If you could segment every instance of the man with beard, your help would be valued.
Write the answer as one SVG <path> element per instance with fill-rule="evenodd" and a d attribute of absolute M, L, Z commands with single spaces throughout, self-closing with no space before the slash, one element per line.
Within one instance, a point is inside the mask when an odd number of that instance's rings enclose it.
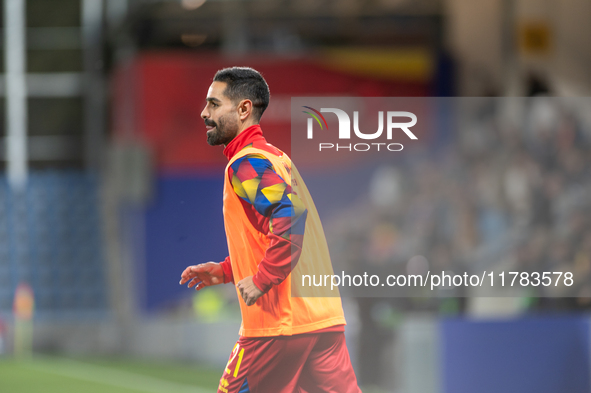
<path fill-rule="evenodd" d="M 257 71 L 243 66 L 218 70 L 209 89 L 202 114 L 207 130 L 207 142 L 212 146 L 225 145 L 224 152 L 229 161 L 225 173 L 224 198 L 224 221 L 230 255 L 222 263 L 210 262 L 187 267 L 182 273 L 180 283 L 199 290 L 207 286 L 235 282 L 242 315 L 240 337 L 233 350 L 218 386 L 218 392 L 272 392 L 276 393 L 309 392 L 360 392 L 345 343 L 344 330 L 345 322 L 340 297 L 292 297 L 292 276 L 300 274 L 302 269 L 309 273 L 332 273 L 327 245 L 318 215 L 304 183 L 287 155 L 267 142 L 263 136 L 259 121 L 269 102 L 270 95 L 267 83 Z"/>

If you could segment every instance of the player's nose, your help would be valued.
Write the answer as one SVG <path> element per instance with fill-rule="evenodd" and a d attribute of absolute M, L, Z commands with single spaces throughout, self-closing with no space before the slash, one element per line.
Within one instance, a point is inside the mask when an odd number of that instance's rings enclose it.
<path fill-rule="evenodd" d="M 205 106 L 201 113 L 201 117 L 204 119 L 210 118 L 209 117 L 209 111 L 207 110 L 207 106 Z"/>

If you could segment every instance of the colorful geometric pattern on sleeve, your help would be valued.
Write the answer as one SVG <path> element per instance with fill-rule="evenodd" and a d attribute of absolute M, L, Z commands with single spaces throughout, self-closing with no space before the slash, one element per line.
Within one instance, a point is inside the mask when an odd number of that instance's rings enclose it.
<path fill-rule="evenodd" d="M 291 185 L 287 184 L 275 171 L 270 161 L 260 154 L 250 154 L 236 160 L 230 167 L 228 174 L 235 193 L 243 200 L 251 205 L 257 213 L 269 219 L 269 232 L 288 240 L 294 235 L 299 235 L 303 236 L 305 228 L 305 220 L 307 211 L 300 199 L 293 191 Z"/>

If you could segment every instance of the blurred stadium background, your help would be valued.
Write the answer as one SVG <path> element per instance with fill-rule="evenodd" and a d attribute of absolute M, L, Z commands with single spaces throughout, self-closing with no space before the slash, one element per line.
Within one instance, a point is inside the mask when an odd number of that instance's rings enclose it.
<path fill-rule="evenodd" d="M 291 96 L 492 97 L 531 97 L 512 106 L 510 99 L 479 100 L 465 109 L 466 116 L 440 129 L 433 157 L 393 175 L 394 182 L 408 187 L 396 209 L 384 215 L 376 234 L 362 224 L 346 238 L 389 264 L 405 264 L 409 257 L 396 248 L 372 243 L 370 235 L 395 242 L 410 237 L 434 265 L 498 263 L 524 270 L 536 266 L 572 269 L 581 284 L 572 297 L 552 298 L 525 292 L 509 298 L 447 297 L 443 299 L 343 299 L 348 319 L 348 340 L 357 375 L 365 392 L 427 393 L 510 392 L 591 392 L 589 309 L 591 299 L 591 115 L 591 9 L 587 0 L 2 0 L 2 69 L 6 77 L 0 83 L 1 168 L 0 181 L 0 392 L 59 391 L 118 392 L 213 391 L 237 335 L 240 318 L 233 287 L 213 288 L 198 295 L 178 285 L 180 272 L 189 264 L 223 259 L 227 252 L 221 214 L 223 154 L 206 144 L 200 112 L 214 71 L 226 66 L 246 64 L 264 73 L 273 97 L 262 123 L 268 140 L 289 152 L 290 102 Z M 23 283 L 33 290 L 34 311 L 27 291 L 15 302 L 15 291 Z M 353 258 L 344 244 L 339 250 Z"/>

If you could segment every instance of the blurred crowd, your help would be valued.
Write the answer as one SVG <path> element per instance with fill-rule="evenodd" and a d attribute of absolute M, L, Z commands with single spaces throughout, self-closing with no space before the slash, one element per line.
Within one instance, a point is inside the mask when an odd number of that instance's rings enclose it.
<path fill-rule="evenodd" d="M 385 276 L 389 274 L 425 274 L 428 270 L 461 273 L 500 272 L 573 272 L 574 285 L 526 286 L 509 292 L 500 288 L 487 288 L 493 296 L 513 296 L 519 300 L 519 312 L 579 311 L 591 310 L 591 124 L 583 107 L 590 102 L 583 98 L 571 102 L 557 98 L 537 97 L 516 99 L 502 98 L 455 99 L 454 104 L 454 120 L 446 132 L 449 137 L 446 145 L 415 154 L 403 164 L 377 166 L 367 194 L 327 223 L 327 234 L 336 271 L 343 270 L 357 274 L 368 271 Z M 469 303 L 480 294 L 472 288 L 449 288 L 428 294 L 415 292 L 415 296 L 355 298 L 359 325 L 358 357 L 365 360 L 360 366 L 360 379 L 366 385 L 379 380 L 385 387 L 387 375 L 380 371 L 400 321 L 407 312 L 423 312 L 440 315 L 460 315 L 468 311 Z"/>
<path fill-rule="evenodd" d="M 586 308 L 591 306 L 591 215 L 591 131 L 581 105 L 570 105 L 563 99 L 538 97 L 529 99 L 459 99 L 454 102 L 455 120 L 448 131 L 449 141 L 443 146 L 414 154 L 404 164 L 387 166 L 382 163 L 375 170 L 367 195 L 328 224 L 328 232 L 337 261 L 348 261 L 341 267 L 362 271 L 364 266 L 383 267 L 388 274 L 415 273 L 444 270 L 456 273 L 489 271 L 550 272 L 573 272 L 574 285 L 530 286 L 521 295 L 536 297 L 571 297 L 570 301 L 534 301 L 531 308 Z M 439 294 L 454 297 L 478 295 L 456 289 L 456 293 Z"/>

